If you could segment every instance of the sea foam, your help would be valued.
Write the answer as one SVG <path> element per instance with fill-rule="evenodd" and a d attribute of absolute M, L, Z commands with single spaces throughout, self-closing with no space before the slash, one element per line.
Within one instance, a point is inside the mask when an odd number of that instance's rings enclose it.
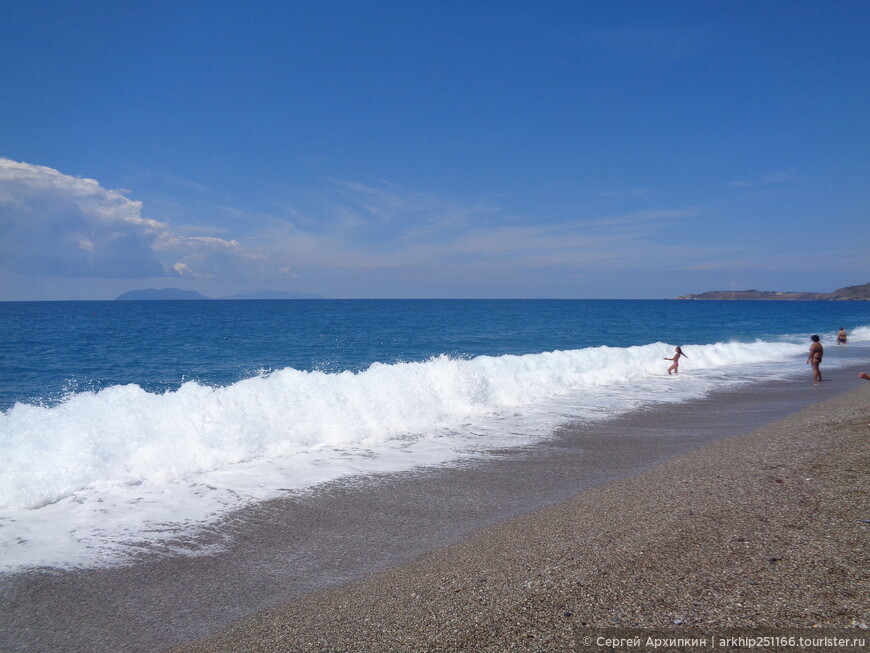
<path fill-rule="evenodd" d="M 439 356 L 423 362 L 375 364 L 360 372 L 327 373 L 286 368 L 218 388 L 191 382 L 165 394 L 152 394 L 133 384 L 71 395 L 54 407 L 18 403 L 0 416 L 0 544 L 8 570 L 35 564 L 70 565 L 104 564 L 132 553 L 120 540 L 171 539 L 181 524 L 196 525 L 247 503 L 345 476 L 439 464 L 469 455 L 484 455 L 487 448 L 524 444 L 551 434 L 555 426 L 566 421 L 605 418 L 649 403 L 684 401 L 730 385 L 791 372 L 807 346 L 784 341 L 685 346 L 680 378 L 669 378 L 665 372 L 674 346 L 662 343 L 622 348 L 603 347 L 522 355 L 484 356 L 468 359 Z M 870 329 L 852 334 L 853 339 L 870 339 Z"/>

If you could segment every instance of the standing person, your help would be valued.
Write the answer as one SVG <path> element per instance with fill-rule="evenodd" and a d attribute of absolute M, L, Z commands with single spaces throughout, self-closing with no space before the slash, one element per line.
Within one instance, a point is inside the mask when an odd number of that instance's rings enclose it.
<path fill-rule="evenodd" d="M 822 382 L 822 378 L 820 370 L 820 365 L 823 355 L 823 347 L 820 342 L 820 339 L 818 335 L 813 335 L 811 338 L 812 343 L 810 347 L 807 363 L 812 364 L 814 383 L 818 383 Z"/>
<path fill-rule="evenodd" d="M 844 328 L 840 326 L 840 329 L 837 335 L 837 345 L 845 345 L 847 342 L 847 334 Z"/>
<path fill-rule="evenodd" d="M 668 373 L 670 376 L 672 372 L 678 374 L 679 360 L 682 356 L 686 356 L 678 345 L 675 349 L 674 357 L 670 358 L 665 357 L 664 360 L 669 360 L 673 361 L 672 365 L 668 369 Z"/>

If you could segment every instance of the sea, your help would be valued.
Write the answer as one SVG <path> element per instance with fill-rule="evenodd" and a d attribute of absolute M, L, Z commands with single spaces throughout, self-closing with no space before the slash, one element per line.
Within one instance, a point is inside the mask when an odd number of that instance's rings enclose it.
<path fill-rule="evenodd" d="M 816 302 L 629 300 L 316 300 L 4 302 L 0 304 L 0 574 L 42 569 L 96 568 L 128 564 L 149 555 L 209 555 L 220 543 L 193 547 L 196 537 L 236 510 L 282 496 L 311 492 L 330 483 L 362 483 L 378 474 L 413 472 L 484 459 L 505 448 L 531 446 L 550 437 L 565 424 L 605 420 L 659 404 L 688 402 L 732 388 L 800 375 L 812 382 L 806 359 L 812 333 L 820 335 L 826 350 L 823 375 L 870 360 L 870 302 Z M 684 350 L 677 377 L 666 373 L 676 345 Z M 847 346 L 836 345 L 835 334 L 841 326 L 850 334 Z"/>

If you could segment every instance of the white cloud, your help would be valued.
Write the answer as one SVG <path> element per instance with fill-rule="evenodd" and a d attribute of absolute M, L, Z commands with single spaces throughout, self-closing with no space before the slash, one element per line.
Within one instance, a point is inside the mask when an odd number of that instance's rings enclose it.
<path fill-rule="evenodd" d="M 284 287 L 289 280 L 299 279 L 309 290 L 341 295 L 344 291 L 360 295 L 377 293 L 376 284 L 410 295 L 417 288 L 435 288 L 446 274 L 465 289 L 480 280 L 514 279 L 558 268 L 560 277 L 642 267 L 652 260 L 679 259 L 686 265 L 699 262 L 698 252 L 681 251 L 660 235 L 680 221 L 705 215 L 704 209 L 650 210 L 575 218 L 561 211 L 557 219 L 510 211 L 491 199 L 454 200 L 406 189 L 394 184 L 332 181 L 306 202 L 301 199 L 272 213 L 217 206 L 212 221 L 198 217 L 199 225 L 176 224 L 144 217 L 142 203 L 128 198 L 122 191 L 105 189 L 95 180 L 68 176 L 54 169 L 0 159 L 0 264 L 9 279 L 27 277 L 184 280 L 215 296 L 243 287 Z M 233 221 L 219 222 L 230 211 Z"/>
<path fill-rule="evenodd" d="M 588 269 L 609 262 L 634 268 L 639 262 L 672 251 L 668 244 L 655 244 L 655 233 L 663 226 L 704 215 L 705 209 L 651 210 L 587 219 L 545 219 L 534 215 L 512 214 L 489 201 L 453 201 L 407 189 L 389 183 L 369 184 L 334 180 L 307 209 L 299 205 L 283 210 L 288 219 L 275 218 L 270 226 L 260 234 L 261 253 L 291 263 L 296 268 L 366 269 L 394 269 L 465 270 L 471 279 L 481 267 L 506 270 L 519 267 Z"/>
<path fill-rule="evenodd" d="M 6 267 L 19 273 L 77 277 L 143 277 L 160 275 L 165 270 L 152 249 L 152 245 L 168 227 L 163 223 L 141 217 L 141 202 L 131 200 L 118 191 L 105 189 L 95 180 L 65 175 L 51 168 L 0 159 L 0 257 Z"/>
<path fill-rule="evenodd" d="M 98 181 L 64 174 L 55 169 L 0 158 L 0 263 L 10 272 L 36 277 L 147 278 L 177 276 L 197 279 L 212 278 L 223 269 L 234 271 L 259 258 L 235 240 L 206 235 L 178 235 L 173 227 L 166 222 L 142 217 L 142 202 L 129 199 L 122 191 L 103 188 Z"/>
<path fill-rule="evenodd" d="M 211 279 L 221 275 L 247 273 L 244 269 L 259 258 L 258 254 L 242 247 L 238 241 L 233 239 L 229 240 L 211 236 L 176 236 L 165 232 L 154 244 L 154 250 L 166 259 L 175 261 L 171 267 L 179 276 L 196 279 Z"/>

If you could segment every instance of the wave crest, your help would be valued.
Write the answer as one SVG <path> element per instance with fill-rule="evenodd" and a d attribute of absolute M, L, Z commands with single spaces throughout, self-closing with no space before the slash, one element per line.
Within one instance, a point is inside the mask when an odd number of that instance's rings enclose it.
<path fill-rule="evenodd" d="M 164 394 L 149 393 L 136 385 L 113 386 L 100 391 L 75 394 L 53 407 L 18 404 L 0 416 L 0 508 L 27 509 L 46 505 L 84 489 L 100 489 L 107 486 L 172 483 L 247 461 L 292 456 L 306 452 L 376 446 L 460 429 L 469 421 L 520 411 L 555 398 L 569 397 L 577 405 L 594 388 L 599 399 L 608 394 L 612 411 L 620 410 L 621 387 L 660 380 L 673 347 L 664 343 L 624 348 L 602 347 L 524 355 L 485 356 L 460 360 L 443 355 L 424 362 L 373 365 L 361 372 L 324 373 L 287 368 L 216 388 L 192 382 Z M 687 347 L 683 367 L 692 372 L 780 360 L 802 353 L 805 347 L 786 343 L 725 343 Z"/>

